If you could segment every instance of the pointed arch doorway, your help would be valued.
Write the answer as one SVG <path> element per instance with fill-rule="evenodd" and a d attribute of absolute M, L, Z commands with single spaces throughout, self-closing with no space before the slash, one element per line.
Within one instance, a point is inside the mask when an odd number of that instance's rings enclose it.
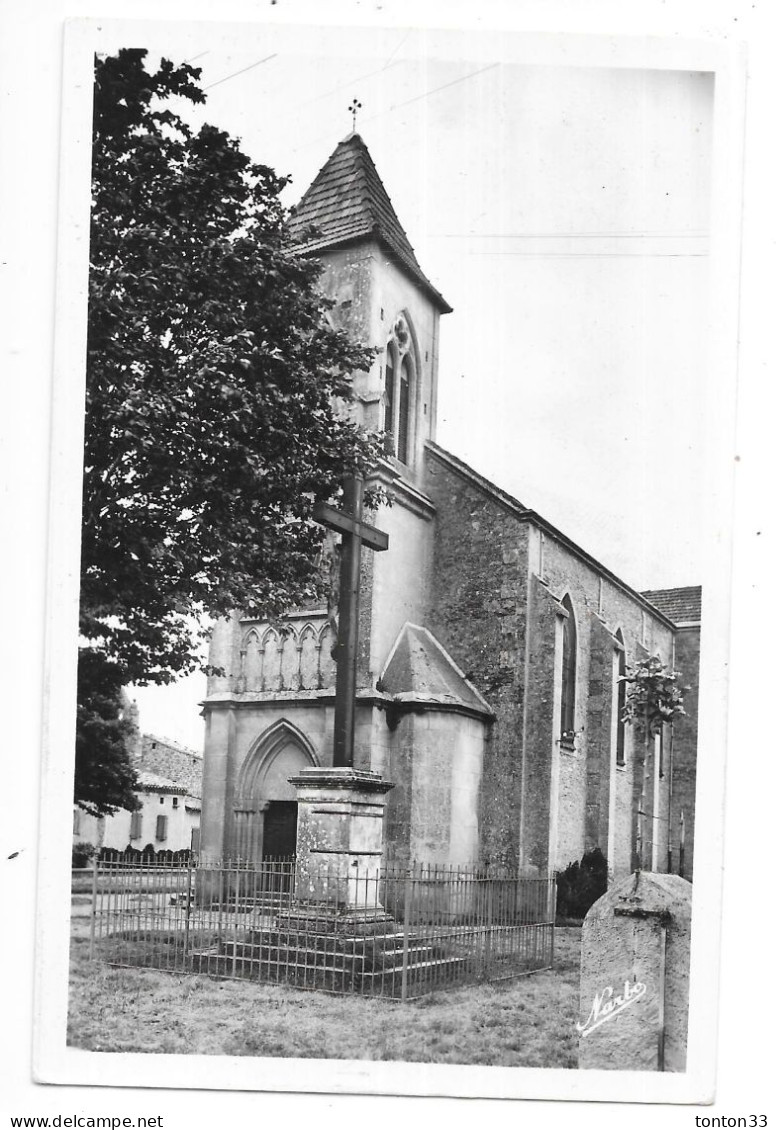
<path fill-rule="evenodd" d="M 296 851 L 297 809 L 296 792 L 288 780 L 305 768 L 319 764 L 310 742 L 300 730 L 287 720 L 281 720 L 270 727 L 261 735 L 248 755 L 239 775 L 234 810 L 235 825 L 234 832 L 235 856 L 252 864 L 291 857 Z"/>

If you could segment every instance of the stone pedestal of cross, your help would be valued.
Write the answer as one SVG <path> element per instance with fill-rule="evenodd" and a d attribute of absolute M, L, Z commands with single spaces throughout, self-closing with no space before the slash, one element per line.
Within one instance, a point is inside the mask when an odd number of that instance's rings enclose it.
<path fill-rule="evenodd" d="M 336 678 L 333 766 L 304 769 L 289 781 L 296 787 L 298 804 L 296 890 L 297 905 L 285 916 L 287 928 L 298 928 L 315 918 L 317 932 L 375 932 L 391 929 L 392 921 L 380 902 L 379 889 L 386 795 L 393 786 L 374 771 L 354 769 L 355 714 L 358 664 L 358 627 L 361 553 L 363 546 L 375 552 L 388 549 L 388 536 L 363 521 L 363 479 L 355 474 L 345 482 L 342 509 L 319 503 L 314 512 L 316 520 L 342 536 L 337 640 L 334 650 Z"/>

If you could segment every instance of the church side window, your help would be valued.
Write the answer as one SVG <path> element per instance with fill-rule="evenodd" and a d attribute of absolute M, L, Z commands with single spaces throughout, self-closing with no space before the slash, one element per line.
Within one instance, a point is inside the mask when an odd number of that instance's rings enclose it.
<path fill-rule="evenodd" d="M 387 438 L 387 451 L 402 463 L 409 464 L 412 455 L 413 433 L 412 411 L 416 368 L 413 353 L 412 335 L 404 316 L 400 316 L 395 323 L 391 339 L 387 345 L 384 388 L 384 428 Z"/>
<path fill-rule="evenodd" d="M 403 463 L 408 463 L 409 416 L 410 408 L 410 393 L 411 377 L 409 356 L 405 355 L 401 364 L 398 415 L 397 446 L 397 457 Z"/>
<path fill-rule="evenodd" d="M 626 674 L 626 656 L 623 644 L 623 636 L 620 628 L 615 635 L 622 645 L 618 653 L 618 670 L 619 680 L 617 684 L 617 730 L 616 753 L 616 763 L 620 766 L 625 765 L 625 724 L 623 720 L 623 713 L 626 702 L 626 683 L 623 678 Z"/>
<path fill-rule="evenodd" d="M 564 619 L 563 628 L 561 717 L 561 741 L 563 746 L 572 749 L 574 745 L 575 733 L 575 706 L 577 650 L 577 635 L 574 614 L 571 599 L 566 595 L 561 603 L 568 614 Z"/>
<path fill-rule="evenodd" d="M 390 441 L 392 452 L 394 452 L 394 412 L 395 390 L 395 359 L 393 347 L 391 343 L 387 350 L 386 363 L 384 418 L 384 429 Z"/>

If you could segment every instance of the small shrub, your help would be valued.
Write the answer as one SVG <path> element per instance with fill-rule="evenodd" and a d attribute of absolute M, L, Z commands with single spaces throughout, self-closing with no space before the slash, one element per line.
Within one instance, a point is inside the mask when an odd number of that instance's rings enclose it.
<path fill-rule="evenodd" d="M 580 861 L 572 862 L 562 871 L 557 873 L 557 917 L 562 918 L 583 919 L 590 908 L 607 890 L 607 861 L 599 847 L 585 853 Z"/>
<path fill-rule="evenodd" d="M 88 867 L 95 853 L 95 847 L 90 843 L 84 842 L 80 842 L 72 845 L 72 868 L 76 869 Z"/>

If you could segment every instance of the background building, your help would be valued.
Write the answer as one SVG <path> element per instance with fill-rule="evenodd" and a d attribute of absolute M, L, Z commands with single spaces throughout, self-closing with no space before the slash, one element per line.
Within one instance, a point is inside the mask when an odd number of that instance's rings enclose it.
<path fill-rule="evenodd" d="M 96 818 L 74 805 L 73 843 L 90 843 L 96 848 L 124 851 L 128 848 L 142 850 L 150 845 L 157 851 L 179 851 L 199 847 L 199 838 L 202 786 L 202 755 L 173 742 L 151 735 L 140 735 L 133 757 L 140 785 L 137 795 L 142 805 L 132 813 L 122 808 L 111 816 Z"/>

